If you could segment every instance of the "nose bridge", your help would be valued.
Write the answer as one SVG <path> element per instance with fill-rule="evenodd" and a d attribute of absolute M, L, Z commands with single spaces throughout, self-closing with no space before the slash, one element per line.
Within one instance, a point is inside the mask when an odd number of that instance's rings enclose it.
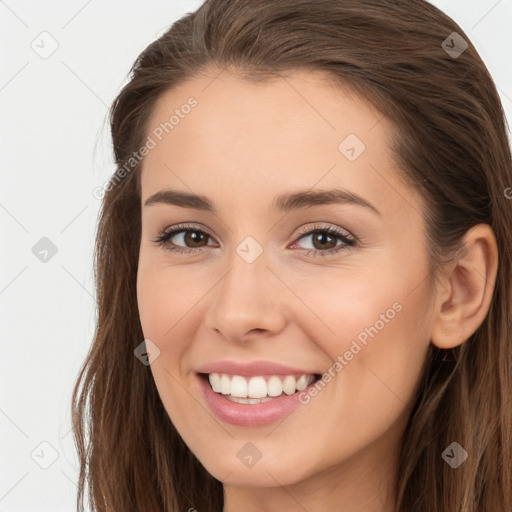
<path fill-rule="evenodd" d="M 209 328 L 219 331 L 226 337 L 238 340 L 243 339 L 246 333 L 255 329 L 270 331 L 279 331 L 284 323 L 283 312 L 278 303 L 280 295 L 273 290 L 277 285 L 275 277 L 267 267 L 269 263 L 266 251 L 253 237 L 246 237 L 225 260 L 226 266 L 226 273 L 216 289 L 213 300 L 206 315 L 206 323 Z"/>

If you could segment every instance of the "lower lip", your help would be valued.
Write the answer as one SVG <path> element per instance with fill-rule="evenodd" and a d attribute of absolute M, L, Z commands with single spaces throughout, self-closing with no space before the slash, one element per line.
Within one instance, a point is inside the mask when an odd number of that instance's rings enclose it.
<path fill-rule="evenodd" d="M 213 390 L 205 378 L 200 375 L 197 375 L 205 400 L 217 418 L 227 423 L 238 426 L 251 427 L 256 427 L 271 424 L 280 420 L 285 417 L 302 404 L 298 399 L 299 392 L 289 395 L 285 394 L 278 398 L 273 399 L 269 401 L 257 404 L 241 404 L 236 402 L 232 402 Z"/>

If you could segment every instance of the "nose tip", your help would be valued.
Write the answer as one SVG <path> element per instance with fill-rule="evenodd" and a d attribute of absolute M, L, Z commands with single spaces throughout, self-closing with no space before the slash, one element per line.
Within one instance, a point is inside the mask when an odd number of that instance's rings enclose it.
<path fill-rule="evenodd" d="M 276 290 L 270 289 L 280 285 L 264 264 L 249 264 L 241 260 L 235 263 L 219 284 L 205 316 L 205 323 L 208 328 L 228 339 L 239 341 L 245 341 L 255 335 L 274 334 L 283 328 L 285 320 L 279 301 L 280 294 Z"/>

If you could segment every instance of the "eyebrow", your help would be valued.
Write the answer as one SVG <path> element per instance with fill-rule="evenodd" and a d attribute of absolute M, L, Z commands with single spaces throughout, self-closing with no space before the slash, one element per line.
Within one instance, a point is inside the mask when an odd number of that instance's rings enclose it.
<path fill-rule="evenodd" d="M 295 192 L 282 194 L 275 197 L 272 203 L 273 209 L 283 212 L 287 212 L 293 210 L 307 208 L 320 205 L 339 204 L 345 204 L 354 205 L 366 208 L 380 216 L 382 215 L 377 208 L 365 199 L 347 190 L 337 188 L 326 190 L 302 190 Z M 156 204 L 170 204 L 185 208 L 189 208 L 214 213 L 218 213 L 213 202 L 206 196 L 192 193 L 169 189 L 165 189 L 158 192 L 152 195 L 145 201 L 144 206 L 150 206 Z"/>

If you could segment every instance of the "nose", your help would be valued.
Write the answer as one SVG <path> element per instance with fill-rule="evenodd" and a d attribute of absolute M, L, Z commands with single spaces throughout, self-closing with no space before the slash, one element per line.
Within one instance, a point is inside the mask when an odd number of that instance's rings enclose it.
<path fill-rule="evenodd" d="M 285 291 L 281 282 L 275 277 L 275 270 L 271 271 L 267 266 L 267 261 L 263 254 L 252 263 L 247 262 L 236 254 L 229 261 L 229 267 L 220 282 L 211 292 L 214 297 L 207 310 L 204 321 L 208 329 L 212 330 L 231 341 L 247 341 L 252 337 L 271 336 L 281 331 L 286 324 Z"/>

